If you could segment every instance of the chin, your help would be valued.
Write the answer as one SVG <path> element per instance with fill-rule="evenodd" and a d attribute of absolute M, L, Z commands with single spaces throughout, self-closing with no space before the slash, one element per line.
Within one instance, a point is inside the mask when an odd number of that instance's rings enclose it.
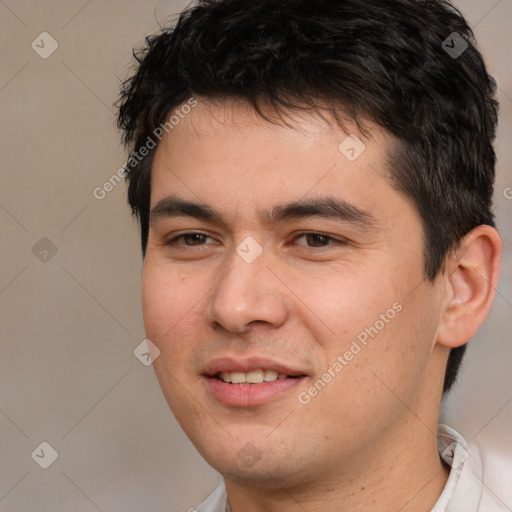
<path fill-rule="evenodd" d="M 277 451 L 276 447 L 281 447 L 279 441 L 273 443 L 267 436 L 261 437 L 248 435 L 245 439 L 226 438 L 224 443 L 217 443 L 206 446 L 204 441 L 200 444 L 194 443 L 199 452 L 210 466 L 226 478 L 245 486 L 256 486 L 267 489 L 280 489 L 284 486 L 292 486 L 300 485 L 311 479 L 310 464 L 302 464 L 298 463 L 302 457 L 295 452 L 293 457 L 287 450 Z M 256 444 L 263 448 L 257 448 Z"/>

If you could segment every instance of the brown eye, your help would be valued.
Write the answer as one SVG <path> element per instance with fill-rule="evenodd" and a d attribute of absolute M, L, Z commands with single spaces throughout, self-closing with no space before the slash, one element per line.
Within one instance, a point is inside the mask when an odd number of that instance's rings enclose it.
<path fill-rule="evenodd" d="M 186 245 L 199 245 L 203 242 L 206 237 L 207 239 L 206 235 L 201 234 L 197 233 L 191 233 L 193 234 L 189 234 L 183 235 L 183 240 L 186 241 Z"/>
<path fill-rule="evenodd" d="M 184 233 L 173 238 L 168 241 L 165 245 L 176 245 L 195 246 L 199 246 L 204 244 L 206 239 L 211 238 L 207 235 L 202 233 Z M 177 244 L 180 240 L 186 242 L 183 244 Z"/>
<path fill-rule="evenodd" d="M 306 240 L 306 244 L 299 243 L 298 245 L 305 245 L 309 247 L 323 247 L 334 244 L 332 242 L 340 244 L 344 242 L 339 241 L 329 236 L 325 235 L 321 233 L 304 233 L 297 236 L 296 239 L 304 238 Z"/>

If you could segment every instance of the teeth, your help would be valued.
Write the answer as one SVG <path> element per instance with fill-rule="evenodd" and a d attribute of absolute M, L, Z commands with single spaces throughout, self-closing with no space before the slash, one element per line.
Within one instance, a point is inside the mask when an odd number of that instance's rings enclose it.
<path fill-rule="evenodd" d="M 245 374 L 245 382 L 253 384 L 262 383 L 264 380 L 264 374 L 263 370 L 255 370 Z"/>
<path fill-rule="evenodd" d="M 246 374 L 239 372 L 231 372 L 231 382 L 235 384 L 239 384 L 247 382 L 246 381 Z"/>
<path fill-rule="evenodd" d="M 228 383 L 239 384 L 249 383 L 250 384 L 257 384 L 265 382 L 271 382 L 280 379 L 285 379 L 289 376 L 285 374 L 280 374 L 273 370 L 266 370 L 258 369 L 246 373 L 240 372 L 221 372 L 216 376 L 221 380 Z"/>
<path fill-rule="evenodd" d="M 264 381 L 267 382 L 273 381 L 277 379 L 278 375 L 278 373 L 272 370 L 265 370 L 264 373 Z"/>

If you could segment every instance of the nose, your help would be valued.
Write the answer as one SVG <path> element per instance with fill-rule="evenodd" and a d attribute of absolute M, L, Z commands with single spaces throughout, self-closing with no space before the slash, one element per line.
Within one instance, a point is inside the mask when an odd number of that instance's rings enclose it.
<path fill-rule="evenodd" d="M 206 314 L 210 324 L 220 326 L 230 332 L 240 334 L 254 324 L 263 324 L 269 327 L 277 328 L 285 322 L 288 314 L 287 302 L 285 294 L 285 287 L 277 276 L 270 268 L 269 262 L 264 253 L 252 263 L 245 262 L 238 254 L 234 254 L 230 260 L 229 270 L 224 274 L 214 291 L 206 308 Z"/>

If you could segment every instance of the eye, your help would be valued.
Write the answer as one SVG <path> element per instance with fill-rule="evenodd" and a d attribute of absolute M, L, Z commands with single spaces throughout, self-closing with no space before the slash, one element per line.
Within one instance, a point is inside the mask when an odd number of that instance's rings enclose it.
<path fill-rule="evenodd" d="M 212 238 L 205 234 L 201 233 L 190 232 L 192 233 L 184 233 L 172 238 L 165 243 L 167 245 L 178 245 L 193 246 L 197 246 L 204 245 L 205 239 Z M 180 240 L 185 242 L 184 244 L 180 244 L 176 243 Z"/>
<path fill-rule="evenodd" d="M 309 247 L 324 247 L 329 245 L 338 244 L 345 244 L 346 242 L 342 240 L 338 240 L 322 233 L 314 232 L 306 232 L 298 235 L 295 239 L 295 241 L 302 238 L 305 238 L 306 244 L 299 243 L 298 245 L 305 245 Z"/>

